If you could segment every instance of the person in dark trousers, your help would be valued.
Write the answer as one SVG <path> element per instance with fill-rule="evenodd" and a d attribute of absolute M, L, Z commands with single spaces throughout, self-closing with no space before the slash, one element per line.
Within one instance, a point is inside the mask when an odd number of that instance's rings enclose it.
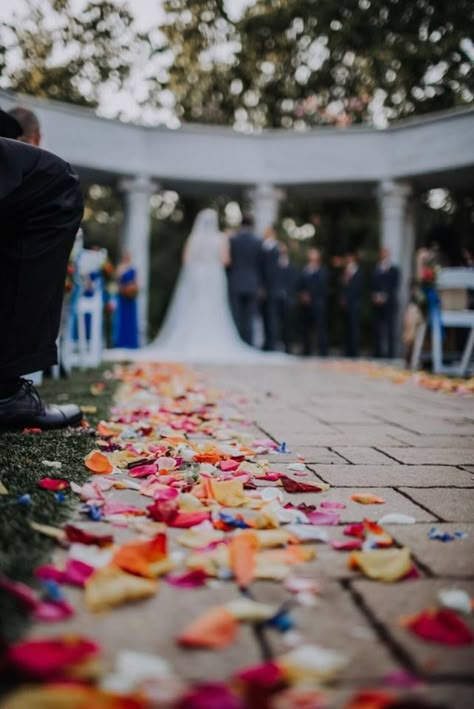
<path fill-rule="evenodd" d="M 232 309 L 235 321 L 241 338 L 249 345 L 253 345 L 253 324 L 256 313 L 259 293 L 262 283 L 261 263 L 262 245 L 260 239 L 254 234 L 253 229 L 254 224 L 251 216 L 245 215 L 242 221 L 240 229 L 229 239 L 229 289 Z"/>
<path fill-rule="evenodd" d="M 391 358 L 395 357 L 395 349 L 397 310 L 397 302 L 399 283 L 399 269 L 390 262 L 390 251 L 386 248 L 382 248 L 380 252 L 380 258 L 375 267 L 372 277 L 371 290 L 374 318 L 374 356 L 378 358 L 383 357 Z"/>
<path fill-rule="evenodd" d="M 329 279 L 326 267 L 322 265 L 320 251 L 312 247 L 308 252 L 307 263 L 301 274 L 298 291 L 301 308 L 303 355 L 310 356 L 313 352 L 312 345 L 313 333 L 316 332 L 318 352 L 319 356 L 326 356 L 328 347 L 327 324 L 327 306 Z"/>
<path fill-rule="evenodd" d="M 362 288 L 362 275 L 357 261 L 357 257 L 355 253 L 351 253 L 346 256 L 344 271 L 342 276 L 341 289 L 341 305 L 344 315 L 344 323 L 345 355 L 348 357 L 358 357 L 359 353 L 360 329 L 360 304 Z"/>
<path fill-rule="evenodd" d="M 262 280 L 261 303 L 264 334 L 264 340 L 263 349 L 266 351 L 273 351 L 277 349 L 278 327 L 278 304 L 279 266 L 280 248 L 276 238 L 275 229 L 270 226 L 264 232 L 263 237 L 261 259 Z"/>
<path fill-rule="evenodd" d="M 22 129 L 13 117 L 0 112 L 0 134 L 7 137 L 0 137 L 0 366 L 0 428 L 19 429 L 26 427 L 51 428 L 77 424 L 82 420 L 81 409 L 75 405 L 53 406 L 44 403 L 35 389 L 22 375 L 49 367 L 57 362 L 56 340 L 58 334 L 68 257 L 83 214 L 83 203 L 78 178 L 69 164 L 52 154 L 14 139 L 21 135 Z"/>
<path fill-rule="evenodd" d="M 291 323 L 296 291 L 298 283 L 298 271 L 294 265 L 290 262 L 288 248 L 285 243 L 279 243 L 279 249 L 278 274 L 276 294 L 277 315 L 278 323 L 278 338 L 287 353 L 291 353 L 292 339 L 292 330 Z"/>

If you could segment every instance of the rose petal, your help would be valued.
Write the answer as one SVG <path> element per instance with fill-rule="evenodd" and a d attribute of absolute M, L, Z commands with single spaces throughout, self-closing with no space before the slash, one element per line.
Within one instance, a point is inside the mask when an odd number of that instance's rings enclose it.
<path fill-rule="evenodd" d="M 84 461 L 86 466 L 92 473 L 97 474 L 108 474 L 113 471 L 113 467 L 106 456 L 98 450 L 90 452 L 86 457 Z"/>
<path fill-rule="evenodd" d="M 178 636 L 177 641 L 180 645 L 191 647 L 200 647 L 216 649 L 226 647 L 234 641 L 237 635 L 238 624 L 231 612 L 221 606 L 207 611 L 195 620 Z"/>
<path fill-rule="evenodd" d="M 41 489 L 49 490 L 54 491 L 60 491 L 65 490 L 69 486 L 69 482 L 65 480 L 50 478 L 51 477 L 46 477 L 39 480 L 38 485 Z"/>

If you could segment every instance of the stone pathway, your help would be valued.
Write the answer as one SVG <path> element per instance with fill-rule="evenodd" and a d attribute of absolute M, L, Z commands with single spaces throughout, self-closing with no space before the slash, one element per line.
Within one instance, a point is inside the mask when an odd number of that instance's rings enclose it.
<path fill-rule="evenodd" d="M 474 398 L 425 391 L 408 384 L 397 386 L 390 382 L 341 372 L 310 361 L 280 368 L 244 367 L 203 369 L 210 383 L 239 392 L 247 401 L 242 410 L 253 422 L 250 433 L 286 443 L 292 453 L 267 455 L 273 469 L 284 471 L 302 454 L 312 477 L 297 478 L 303 482 L 320 481 L 331 485 L 327 492 L 292 494 L 291 502 L 320 505 L 323 500 L 345 502 L 339 527 L 330 527 L 331 538 L 343 539 L 342 526 L 369 518 L 376 520 L 389 513 L 401 513 L 415 517 L 416 525 L 386 525 L 398 545 L 410 547 L 421 576 L 418 580 L 387 584 L 370 581 L 347 566 L 347 552 L 337 552 L 323 543 L 317 546 L 317 558 L 303 569 L 320 583 L 322 591 L 317 607 L 297 606 L 291 614 L 309 642 L 345 652 L 352 658 L 331 695 L 329 707 L 343 707 L 357 688 L 379 687 L 383 676 L 402 669 L 422 675 L 428 684 L 419 690 L 424 698 L 457 709 L 473 707 L 474 675 L 473 647 L 450 648 L 420 640 L 400 626 L 400 618 L 434 606 L 438 589 L 456 586 L 474 594 Z M 32 628 L 32 637 L 78 631 L 100 641 L 110 662 L 120 648 L 165 656 L 181 676 L 191 680 L 223 680 L 240 668 L 289 650 L 284 635 L 273 633 L 262 640 L 249 625 L 242 626 L 238 641 L 221 651 L 200 650 L 191 654 L 174 643 L 177 632 L 203 610 L 238 597 L 236 584 L 218 583 L 210 588 L 177 591 L 163 582 L 156 598 L 117 609 L 101 616 L 91 615 L 84 608 L 82 591 L 68 590 L 66 595 L 79 612 L 70 622 Z M 279 604 L 289 597 L 280 583 L 254 581 L 251 594 L 260 601 Z M 445 543 L 427 537 L 432 526 L 446 532 L 465 531 L 468 538 Z M 383 497 L 386 504 L 365 506 L 351 501 L 351 494 L 364 491 Z M 131 491 L 121 491 L 120 500 L 143 506 L 150 501 Z M 130 537 L 128 529 L 113 531 L 119 542 Z M 94 523 L 94 532 L 110 531 L 110 525 Z"/>
<path fill-rule="evenodd" d="M 394 511 L 416 517 L 416 525 L 385 525 L 400 546 L 409 546 L 422 576 L 421 580 L 387 585 L 360 579 L 360 573 L 347 570 L 345 553 L 337 554 L 323 546 L 318 547 L 318 557 L 311 565 L 324 590 L 321 607 L 297 612 L 307 635 L 317 643 L 349 651 L 354 660 L 343 679 L 344 685 L 376 686 L 382 676 L 391 670 L 404 668 L 425 674 L 430 681 L 429 697 L 453 707 L 473 707 L 474 688 L 474 650 L 449 648 L 420 641 L 400 627 L 399 618 L 434 605 L 438 588 L 459 587 L 474 595 L 474 398 L 424 391 L 409 383 L 403 385 L 342 372 L 313 363 L 293 367 L 291 371 L 246 369 L 244 374 L 223 370 L 212 374 L 225 385 L 236 381 L 252 402 L 252 417 L 261 431 L 278 441 L 286 441 L 291 452 L 301 453 L 316 478 L 332 486 L 327 493 L 292 495 L 291 499 L 319 505 L 324 499 L 344 501 L 348 507 L 341 513 L 341 523 L 358 522 L 367 516 L 374 520 Z M 367 507 L 350 501 L 350 495 L 362 489 L 385 498 L 385 505 Z M 466 531 L 468 538 L 445 543 L 427 537 L 432 526 L 444 532 Z M 279 469 L 284 456 L 272 457 Z"/>

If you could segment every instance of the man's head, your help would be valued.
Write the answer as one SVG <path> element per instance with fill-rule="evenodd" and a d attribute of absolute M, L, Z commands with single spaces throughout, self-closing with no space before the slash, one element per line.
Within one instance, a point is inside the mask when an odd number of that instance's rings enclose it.
<path fill-rule="evenodd" d="M 21 135 L 22 131 L 21 127 L 16 119 L 8 113 L 0 109 L 0 137 L 13 139 L 17 139 Z"/>
<path fill-rule="evenodd" d="M 308 260 L 308 265 L 318 269 L 321 263 L 321 255 L 319 249 L 315 248 L 310 248 L 308 252 L 307 258 Z"/>
<path fill-rule="evenodd" d="M 390 250 L 386 247 L 382 247 L 380 250 L 380 261 L 382 262 L 386 262 L 390 261 Z"/>
<path fill-rule="evenodd" d="M 353 265 L 357 264 L 357 256 L 356 252 L 350 252 L 346 254 L 345 262 L 346 260 L 346 266 Z"/>
<path fill-rule="evenodd" d="M 17 139 L 21 141 L 37 147 L 39 147 L 41 140 L 40 124 L 38 119 L 34 112 L 26 108 L 18 106 L 9 111 L 9 115 L 15 119 L 21 127 L 22 133 Z"/>
<path fill-rule="evenodd" d="M 242 217 L 241 226 L 244 229 L 253 229 L 254 227 L 254 219 L 252 215 L 248 213 L 244 213 Z"/>
<path fill-rule="evenodd" d="M 264 240 L 268 240 L 275 239 L 276 237 L 276 233 L 275 228 L 271 225 L 264 230 L 263 235 Z"/>

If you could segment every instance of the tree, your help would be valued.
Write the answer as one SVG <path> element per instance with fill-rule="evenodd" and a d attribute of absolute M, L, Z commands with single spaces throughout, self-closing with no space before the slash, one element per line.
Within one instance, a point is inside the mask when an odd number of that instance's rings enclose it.
<path fill-rule="evenodd" d="M 0 55 L 0 69 L 3 87 L 35 96 L 42 96 L 81 105 L 96 106 L 99 102 L 101 91 L 106 87 L 119 90 L 125 82 L 138 55 L 149 47 L 147 39 L 134 30 L 133 17 L 127 7 L 110 0 L 91 0 L 73 11 L 71 0 L 28 0 L 28 12 L 14 23 L 4 23 L 1 28 L 2 48 Z"/>
<path fill-rule="evenodd" d="M 338 3 L 330 0 L 259 0 L 250 5 L 239 20 L 231 21 L 222 1 L 214 0 L 168 0 L 165 5 L 170 21 L 162 28 L 175 59 L 169 69 L 168 85 L 175 95 L 178 109 L 184 119 L 265 127 L 297 127 L 332 123 L 343 124 L 372 120 L 375 102 L 383 103 L 385 118 L 392 119 L 448 108 L 471 101 L 473 97 L 472 64 L 474 53 L 470 39 L 474 25 L 474 7 L 469 0 L 353 0 Z"/>
<path fill-rule="evenodd" d="M 237 100 L 233 101 L 233 96 L 229 84 L 232 70 L 233 54 L 238 47 L 237 29 L 229 19 L 225 10 L 223 0 L 195 0 L 191 3 L 181 0 L 165 0 L 164 7 L 167 17 L 166 23 L 160 28 L 166 39 L 166 45 L 172 56 L 168 72 L 166 86 L 174 96 L 177 115 L 183 120 L 219 124 L 227 124 L 232 121 L 233 112 L 237 105 Z"/>

